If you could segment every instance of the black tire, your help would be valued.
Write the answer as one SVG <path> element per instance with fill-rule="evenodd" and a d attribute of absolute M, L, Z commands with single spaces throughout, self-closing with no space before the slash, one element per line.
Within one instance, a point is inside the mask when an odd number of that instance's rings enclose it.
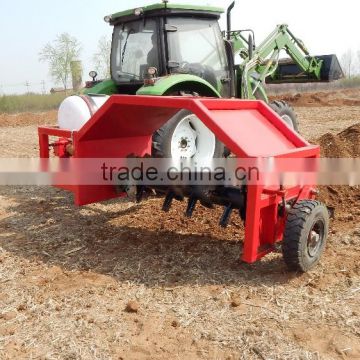
<path fill-rule="evenodd" d="M 191 114 L 191 112 L 187 110 L 181 110 L 173 117 L 162 127 L 154 133 L 152 140 L 153 140 L 152 147 L 152 156 L 158 158 L 171 158 L 171 140 L 174 132 L 177 126 L 182 119 L 187 116 Z M 220 141 L 216 139 L 215 149 L 213 158 L 222 158 L 224 153 L 224 145 Z"/>
<path fill-rule="evenodd" d="M 317 265 L 324 251 L 328 234 L 329 226 L 329 214 L 325 205 L 315 200 L 301 200 L 289 211 L 287 218 L 282 246 L 283 257 L 286 264 L 290 270 L 303 272 L 307 272 Z"/>
<path fill-rule="evenodd" d="M 285 122 L 297 132 L 299 132 L 299 125 L 298 120 L 293 108 L 288 104 L 284 101 L 273 101 L 270 105 L 273 110 L 281 117 L 282 117 Z"/>

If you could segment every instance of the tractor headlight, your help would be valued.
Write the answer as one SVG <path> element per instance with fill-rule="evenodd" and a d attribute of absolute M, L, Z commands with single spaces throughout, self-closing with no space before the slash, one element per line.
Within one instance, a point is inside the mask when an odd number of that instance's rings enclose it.
<path fill-rule="evenodd" d="M 96 71 L 90 71 L 89 75 L 93 80 L 94 82 L 97 76 L 98 75 Z"/>
<path fill-rule="evenodd" d="M 134 14 L 137 16 L 139 16 L 143 14 L 144 12 L 143 8 L 138 8 L 134 10 Z"/>
<path fill-rule="evenodd" d="M 157 69 L 154 67 L 149 67 L 148 70 L 148 75 L 153 76 L 155 76 L 157 73 Z"/>
<path fill-rule="evenodd" d="M 112 17 L 113 16 L 109 15 L 104 17 L 104 21 L 107 23 L 110 23 L 112 19 Z"/>

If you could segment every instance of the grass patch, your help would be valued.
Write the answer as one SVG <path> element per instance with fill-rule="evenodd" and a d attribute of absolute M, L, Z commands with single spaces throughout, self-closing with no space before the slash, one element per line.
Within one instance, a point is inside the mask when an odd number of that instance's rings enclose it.
<path fill-rule="evenodd" d="M 57 109 L 62 101 L 71 94 L 66 95 L 63 93 L 57 93 L 55 94 L 48 94 L 44 95 L 38 94 L 11 95 L 4 95 L 0 97 L 0 113 L 8 113 L 31 112 L 39 112 L 52 110 Z"/>
<path fill-rule="evenodd" d="M 339 86 L 345 88 L 351 88 L 360 87 L 360 76 L 356 76 L 358 77 L 346 78 L 345 78 L 339 81 Z"/>

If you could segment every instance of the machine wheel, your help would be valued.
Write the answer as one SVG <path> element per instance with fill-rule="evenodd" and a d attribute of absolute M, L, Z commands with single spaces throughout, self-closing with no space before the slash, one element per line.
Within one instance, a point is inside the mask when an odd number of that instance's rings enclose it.
<path fill-rule="evenodd" d="M 282 247 L 283 257 L 286 264 L 290 270 L 306 272 L 316 266 L 319 261 L 321 256 L 324 251 L 328 234 L 329 224 L 329 214 L 325 205 L 317 201 L 311 200 L 304 200 L 299 202 L 289 211 L 286 223 Z"/>
<path fill-rule="evenodd" d="M 183 158 L 203 159 L 222 158 L 224 151 L 224 147 L 222 143 L 217 140 L 215 136 L 202 122 L 196 115 L 186 110 L 181 110 L 153 135 L 153 156 L 155 157 L 180 159 Z"/>
<path fill-rule="evenodd" d="M 273 110 L 281 117 L 288 126 L 297 132 L 299 132 L 299 126 L 298 122 L 297 117 L 292 107 L 285 102 L 283 101 L 275 101 L 270 104 L 270 105 Z"/>

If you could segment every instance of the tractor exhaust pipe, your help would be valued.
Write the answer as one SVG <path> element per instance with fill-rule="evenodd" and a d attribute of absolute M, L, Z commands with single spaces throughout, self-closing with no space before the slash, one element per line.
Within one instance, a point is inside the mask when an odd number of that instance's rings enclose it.
<path fill-rule="evenodd" d="M 232 28 L 231 23 L 231 13 L 235 5 L 235 1 L 234 0 L 228 8 L 227 11 L 227 40 L 231 40 L 231 36 L 230 33 Z"/>

